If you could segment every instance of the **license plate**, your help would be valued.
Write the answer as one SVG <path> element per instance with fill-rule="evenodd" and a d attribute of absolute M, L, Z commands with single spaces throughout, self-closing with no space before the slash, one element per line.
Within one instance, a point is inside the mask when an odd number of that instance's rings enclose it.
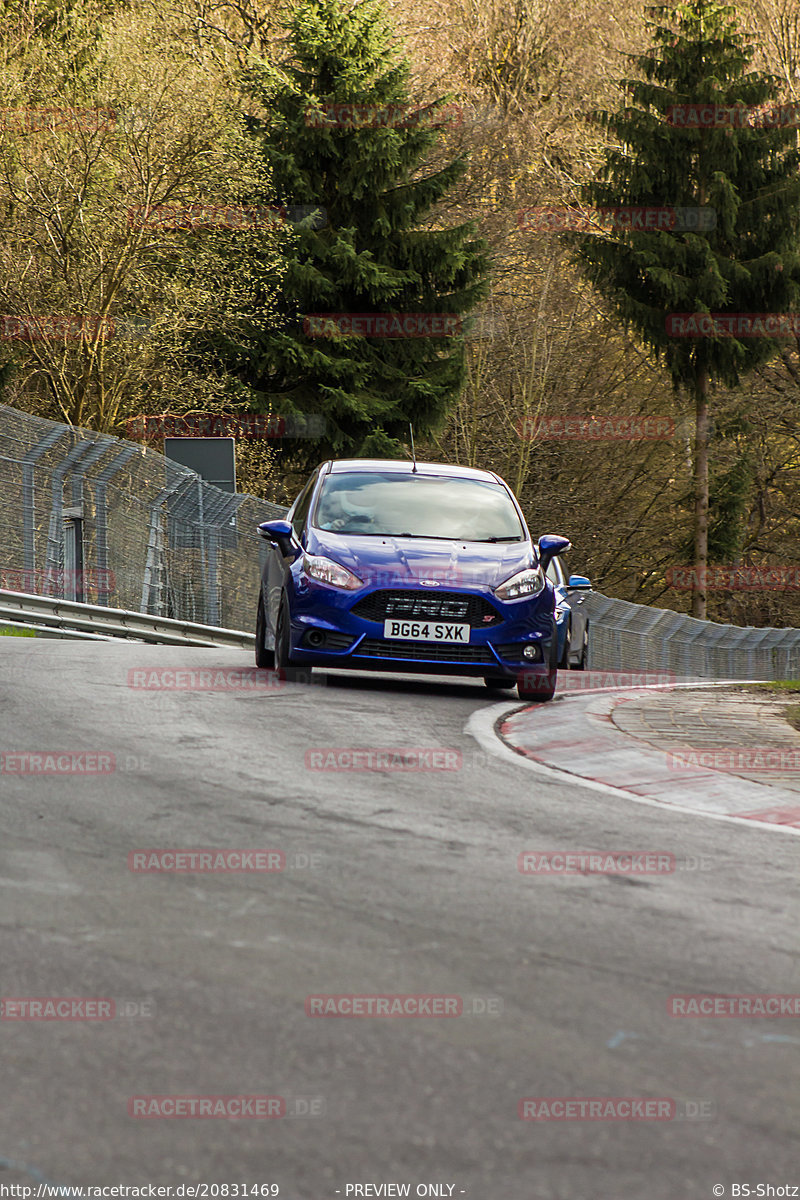
<path fill-rule="evenodd" d="M 429 621 L 407 621 L 392 619 L 387 619 L 384 623 L 384 637 L 388 639 L 400 639 L 420 641 L 448 642 L 463 644 L 469 643 L 470 637 L 470 624 L 441 623 Z"/>

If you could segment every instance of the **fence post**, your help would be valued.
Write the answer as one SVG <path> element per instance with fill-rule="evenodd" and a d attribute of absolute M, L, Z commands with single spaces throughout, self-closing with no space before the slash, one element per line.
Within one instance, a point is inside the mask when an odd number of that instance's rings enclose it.
<path fill-rule="evenodd" d="M 68 432 L 67 428 L 56 428 L 51 430 L 25 455 L 22 466 L 23 488 L 23 537 L 24 569 L 31 588 L 35 587 L 34 581 L 36 565 L 35 542 L 35 470 L 38 459 L 56 444 L 64 434 Z"/>
<path fill-rule="evenodd" d="M 135 447 L 129 446 L 122 449 L 100 474 L 94 484 L 96 515 L 96 551 L 98 574 L 98 605 L 107 606 L 112 589 L 109 585 L 108 528 L 107 489 L 109 482 L 123 467 L 137 451 Z"/>
<path fill-rule="evenodd" d="M 92 442 L 81 440 L 76 442 L 63 460 L 54 470 L 51 477 L 52 502 L 42 594 L 49 596 L 54 594 L 58 572 L 62 569 L 64 548 L 63 537 L 63 485 L 66 472 L 85 455 L 92 446 Z M 63 595 L 63 575 L 56 593 Z"/>
<path fill-rule="evenodd" d="M 83 517 L 83 505 L 79 504 L 64 509 L 63 514 L 64 525 L 63 534 L 64 578 L 63 590 L 65 599 L 81 603 L 85 602 L 84 574 Z"/>

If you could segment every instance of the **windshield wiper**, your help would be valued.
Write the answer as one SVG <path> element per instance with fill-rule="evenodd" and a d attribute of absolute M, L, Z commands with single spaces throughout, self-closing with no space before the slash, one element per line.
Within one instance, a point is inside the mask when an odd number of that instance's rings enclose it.
<path fill-rule="evenodd" d="M 479 544 L 505 542 L 516 542 L 524 540 L 516 535 L 506 535 L 499 537 L 492 537 L 484 539 L 477 539 L 466 536 L 441 534 L 429 535 L 418 533 L 412 533 L 407 531 L 386 533 L 371 531 L 358 528 L 354 529 L 343 528 L 339 530 L 321 530 L 325 532 L 333 532 L 347 536 L 397 538 L 410 538 L 430 540 L 444 540 L 458 542 L 473 542 Z"/>
<path fill-rule="evenodd" d="M 445 535 L 427 535 L 416 533 L 402 532 L 404 533 L 396 533 L 385 535 L 391 537 L 405 537 L 432 540 L 463 540 Z"/>

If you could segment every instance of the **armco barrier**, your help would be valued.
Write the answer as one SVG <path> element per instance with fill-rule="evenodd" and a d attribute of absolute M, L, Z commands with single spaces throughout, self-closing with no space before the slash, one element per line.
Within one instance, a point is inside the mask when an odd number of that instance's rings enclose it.
<path fill-rule="evenodd" d="M 678 677 L 710 679 L 800 679 L 800 630 L 731 626 L 698 619 L 686 615 L 606 597 L 598 593 L 589 593 L 584 600 L 584 610 L 589 616 L 590 626 L 588 667 L 600 670 L 611 669 L 635 672 L 669 672 Z"/>
<path fill-rule="evenodd" d="M 40 596 L 16 593 L 0 589 L 0 629 L 27 630 L 38 636 L 101 639 L 118 638 L 173 645 L 218 646 L 241 649 L 253 649 L 256 639 L 253 633 L 194 623 Z"/>

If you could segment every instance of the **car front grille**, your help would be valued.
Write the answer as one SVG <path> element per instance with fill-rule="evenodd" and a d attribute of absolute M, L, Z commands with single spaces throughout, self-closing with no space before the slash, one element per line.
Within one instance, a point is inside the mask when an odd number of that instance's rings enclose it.
<path fill-rule="evenodd" d="M 390 618 L 409 620 L 425 620 L 468 624 L 472 627 L 488 628 L 502 621 L 502 617 L 488 600 L 481 595 L 452 592 L 430 592 L 419 590 L 394 591 L 379 590 L 365 597 L 353 607 L 353 614 L 364 619 L 380 623 Z"/>
<path fill-rule="evenodd" d="M 353 657 L 382 658 L 435 662 L 454 662 L 468 664 L 485 664 L 497 666 L 497 660 L 486 645 L 453 645 L 427 641 L 423 642 L 397 641 L 381 639 L 364 639 L 355 650 Z"/>

